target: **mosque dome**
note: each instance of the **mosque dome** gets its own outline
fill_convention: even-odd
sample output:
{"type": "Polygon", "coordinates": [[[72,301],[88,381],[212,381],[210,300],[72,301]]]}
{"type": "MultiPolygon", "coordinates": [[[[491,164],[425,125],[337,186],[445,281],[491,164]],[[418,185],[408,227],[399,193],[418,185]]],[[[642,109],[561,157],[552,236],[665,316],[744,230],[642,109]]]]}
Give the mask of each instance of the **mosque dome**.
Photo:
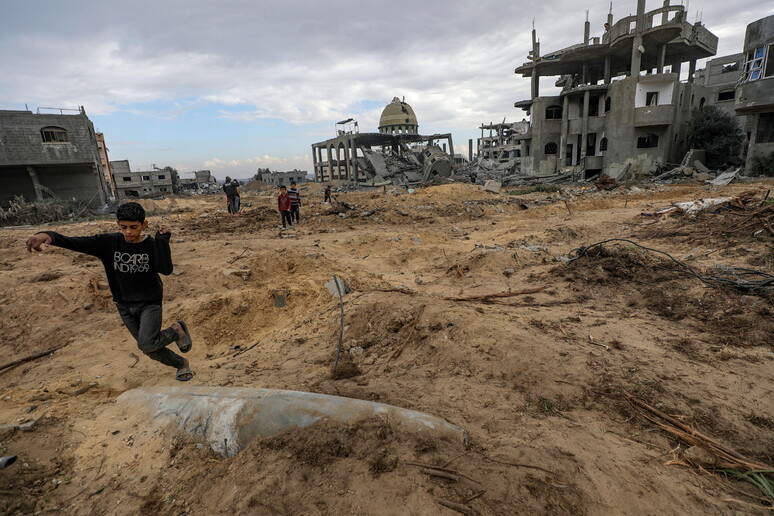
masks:
{"type": "Polygon", "coordinates": [[[384,109],[381,115],[379,125],[379,132],[385,134],[418,134],[418,124],[416,116],[411,106],[397,97],[395,97],[384,109]]]}

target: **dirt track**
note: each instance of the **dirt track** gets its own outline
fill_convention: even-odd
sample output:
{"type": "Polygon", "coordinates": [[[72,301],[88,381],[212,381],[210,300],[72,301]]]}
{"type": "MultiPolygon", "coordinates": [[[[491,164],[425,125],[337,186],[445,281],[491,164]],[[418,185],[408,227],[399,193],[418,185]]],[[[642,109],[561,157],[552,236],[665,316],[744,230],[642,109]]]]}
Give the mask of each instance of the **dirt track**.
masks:
{"type": "MultiPolygon", "coordinates": [[[[701,268],[721,264],[774,271],[772,237],[730,236],[718,231],[685,231],[691,222],[642,218],[639,213],[677,201],[733,195],[744,190],[772,188],[772,182],[729,186],[712,192],[699,185],[651,188],[645,191],[579,192],[566,204],[555,194],[492,195],[472,185],[444,185],[398,196],[380,191],[337,195],[355,208],[342,216],[327,214],[320,185],[305,185],[302,224],[281,235],[270,191],[252,191],[241,199],[254,205],[238,218],[222,213],[221,198],[205,197],[146,201],[152,225],[170,226],[176,274],[165,278],[165,320],[186,319],[195,339],[191,359],[196,385],[269,387],[335,394],[387,403],[434,414],[469,430],[473,444],[468,451],[455,443],[422,439],[395,431],[376,418],[348,426],[329,421],[255,442],[233,459],[222,459],[186,436],[152,426],[138,414],[123,414],[113,401],[122,391],[139,386],[177,384],[171,371],[141,355],[112,306],[100,262],[58,248],[32,256],[22,247],[31,230],[0,230],[0,347],[5,361],[64,344],[54,355],[1,371],[0,424],[37,420],[31,431],[0,430],[0,455],[19,454],[19,462],[0,473],[0,512],[10,514],[460,514],[436,501],[466,502],[480,514],[757,514],[756,509],[728,498],[756,504],[755,491],[686,465],[664,465],[683,456],[684,446],[641,417],[623,398],[627,391],[756,460],[774,464],[773,306],[771,299],[708,288],[695,279],[652,268],[644,256],[625,246],[600,259],[582,258],[568,266],[561,261],[575,248],[613,237],[633,239],[701,268]],[[322,285],[337,273],[354,289],[346,298],[344,347],[354,375],[334,380],[331,369],[338,337],[338,303],[322,285]],[[427,475],[408,462],[443,465],[473,479],[450,480],[427,475]],[[528,293],[486,301],[452,299],[510,291],[528,293]],[[289,290],[287,307],[274,308],[272,291],[289,290]],[[234,346],[246,347],[254,347],[233,359],[234,346]]],[[[68,236],[113,231],[113,221],[54,226],[68,236]]]]}

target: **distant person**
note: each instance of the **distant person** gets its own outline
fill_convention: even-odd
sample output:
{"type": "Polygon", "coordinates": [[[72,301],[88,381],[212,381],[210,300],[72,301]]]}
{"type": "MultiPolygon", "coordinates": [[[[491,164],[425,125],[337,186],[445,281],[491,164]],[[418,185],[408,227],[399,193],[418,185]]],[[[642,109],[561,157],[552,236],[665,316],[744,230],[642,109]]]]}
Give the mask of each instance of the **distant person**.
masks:
{"type": "Polygon", "coordinates": [[[227,209],[230,214],[236,214],[235,205],[235,199],[237,195],[237,189],[234,185],[232,179],[227,175],[223,186],[223,190],[227,198],[227,209]]]}
{"type": "Polygon", "coordinates": [[[324,191],[324,202],[326,203],[330,203],[331,201],[331,186],[327,185],[324,191]]]}
{"type": "Polygon", "coordinates": [[[240,184],[237,179],[233,179],[232,184],[234,187],[235,195],[233,201],[233,209],[235,214],[239,213],[241,209],[241,194],[239,190],[240,184]]]}
{"type": "Polygon", "coordinates": [[[469,175],[471,183],[474,184],[476,184],[477,178],[477,173],[475,172],[471,172],[469,175]]]}
{"type": "Polygon", "coordinates": [[[142,206],[134,202],[128,202],[118,207],[116,214],[120,232],[81,237],[68,237],[52,231],[39,232],[30,237],[26,243],[27,250],[41,252],[41,245],[52,245],[97,257],[102,261],[114,302],[125,326],[136,340],[140,350],[152,359],[177,369],[176,380],[187,381],[193,377],[188,360],[168,349],[168,345],[175,342],[182,353],[187,353],[192,348],[192,339],[184,321],[178,321],[162,331],[162,308],[163,286],[159,274],[169,275],[173,269],[169,243],[171,234],[165,227],[160,226],[154,237],[142,234],[148,226],[142,206]]]}
{"type": "Polygon", "coordinates": [[[278,197],[278,208],[280,212],[282,221],[282,225],[281,229],[286,230],[288,226],[292,226],[292,218],[290,213],[291,207],[291,201],[288,195],[287,189],[283,184],[280,188],[280,193],[278,197]]]}
{"type": "Polygon", "coordinates": [[[296,181],[291,181],[289,190],[288,191],[288,196],[291,202],[291,208],[290,210],[291,220],[294,220],[297,225],[300,221],[300,211],[301,199],[300,194],[296,187],[296,181]]]}

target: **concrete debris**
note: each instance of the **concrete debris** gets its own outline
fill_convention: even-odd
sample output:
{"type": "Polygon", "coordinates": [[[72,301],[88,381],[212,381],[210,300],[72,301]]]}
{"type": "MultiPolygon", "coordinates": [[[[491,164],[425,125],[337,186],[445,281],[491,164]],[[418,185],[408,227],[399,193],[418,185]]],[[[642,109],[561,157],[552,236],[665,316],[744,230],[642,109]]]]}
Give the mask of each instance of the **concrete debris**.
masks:
{"type": "Polygon", "coordinates": [[[37,422],[37,420],[31,420],[20,423],[14,423],[10,424],[0,425],[0,432],[4,431],[13,430],[18,430],[27,431],[32,429],[37,422]]]}
{"type": "Polygon", "coordinates": [[[738,173],[740,169],[738,167],[736,170],[725,172],[721,174],[713,180],[707,180],[706,182],[710,183],[716,186],[724,186],[730,183],[736,178],[738,173]]]}
{"type": "Polygon", "coordinates": [[[484,185],[484,190],[491,193],[495,193],[496,194],[500,192],[500,189],[502,185],[500,182],[492,180],[487,180],[484,185]]]}
{"type": "Polygon", "coordinates": [[[695,168],[699,170],[700,172],[705,173],[710,173],[710,169],[705,166],[700,160],[695,160],[693,163],[695,168]]]}
{"type": "Polygon", "coordinates": [[[364,173],[366,180],[364,184],[373,187],[392,185],[397,186],[403,185],[426,184],[443,182],[451,176],[454,169],[454,163],[453,158],[439,147],[434,145],[430,145],[418,152],[406,145],[400,144],[400,153],[391,153],[365,149],[361,149],[363,156],[357,159],[358,168],[364,173]]]}
{"type": "MultiPolygon", "coordinates": [[[[695,201],[676,203],[672,205],[684,214],[694,216],[707,209],[713,207],[726,203],[733,199],[729,197],[724,197],[726,198],[700,199],[695,201]]],[[[671,208],[665,211],[675,211],[671,208]]]]}

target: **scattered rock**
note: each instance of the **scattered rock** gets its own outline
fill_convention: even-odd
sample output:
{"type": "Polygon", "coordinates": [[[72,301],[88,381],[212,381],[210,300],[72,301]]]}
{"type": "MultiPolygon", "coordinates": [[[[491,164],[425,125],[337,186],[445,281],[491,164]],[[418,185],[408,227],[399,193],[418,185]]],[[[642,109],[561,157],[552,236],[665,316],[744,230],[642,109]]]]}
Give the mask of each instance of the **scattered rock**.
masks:
{"type": "Polygon", "coordinates": [[[248,269],[224,269],[222,272],[223,275],[227,277],[230,276],[241,276],[244,281],[251,275],[251,271],[248,269]]]}
{"type": "Polygon", "coordinates": [[[421,285],[423,282],[423,280],[420,276],[416,277],[414,281],[417,285],[421,285]]]}
{"type": "Polygon", "coordinates": [[[423,243],[422,239],[418,237],[412,237],[412,241],[414,244],[419,245],[423,243]]]}
{"type": "Polygon", "coordinates": [[[503,275],[505,275],[507,277],[511,277],[515,272],[516,271],[512,268],[505,268],[503,271],[503,275]]]}
{"type": "Polygon", "coordinates": [[[747,306],[754,307],[764,302],[763,298],[755,296],[747,295],[742,295],[739,299],[740,303],[747,306]]]}
{"type": "Polygon", "coordinates": [[[363,354],[364,350],[361,346],[355,346],[351,348],[350,347],[349,352],[350,356],[354,358],[362,354],[363,354]]]}
{"type": "Polygon", "coordinates": [[[334,297],[338,298],[339,294],[338,291],[340,289],[342,297],[343,296],[351,292],[351,289],[344,279],[337,277],[338,283],[338,290],[336,285],[336,280],[332,279],[324,284],[326,288],[334,297]]]}

